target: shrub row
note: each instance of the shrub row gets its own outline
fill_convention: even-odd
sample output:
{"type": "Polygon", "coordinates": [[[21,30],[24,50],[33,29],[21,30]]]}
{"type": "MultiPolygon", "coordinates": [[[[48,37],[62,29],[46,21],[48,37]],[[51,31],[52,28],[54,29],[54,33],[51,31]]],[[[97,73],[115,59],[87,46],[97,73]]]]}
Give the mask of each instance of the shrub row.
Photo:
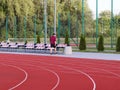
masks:
{"type": "MultiPolygon", "coordinates": [[[[99,39],[97,46],[97,50],[100,51],[104,51],[104,39],[102,35],[101,36],[100,34],[99,39]]],[[[86,50],[86,43],[85,36],[83,35],[81,35],[80,40],[79,49],[82,50],[86,50]]],[[[120,52],[120,35],[117,39],[116,48],[116,52],[120,52]]]]}

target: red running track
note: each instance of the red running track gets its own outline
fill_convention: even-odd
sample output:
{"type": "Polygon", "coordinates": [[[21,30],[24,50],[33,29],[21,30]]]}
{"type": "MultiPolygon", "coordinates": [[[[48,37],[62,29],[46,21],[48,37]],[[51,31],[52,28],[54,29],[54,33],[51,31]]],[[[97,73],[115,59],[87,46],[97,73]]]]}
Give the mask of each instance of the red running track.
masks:
{"type": "Polygon", "coordinates": [[[15,54],[2,54],[1,52],[0,57],[0,90],[120,90],[120,61],[108,60],[87,59],[79,58],[71,58],[48,56],[27,55],[15,54]]]}

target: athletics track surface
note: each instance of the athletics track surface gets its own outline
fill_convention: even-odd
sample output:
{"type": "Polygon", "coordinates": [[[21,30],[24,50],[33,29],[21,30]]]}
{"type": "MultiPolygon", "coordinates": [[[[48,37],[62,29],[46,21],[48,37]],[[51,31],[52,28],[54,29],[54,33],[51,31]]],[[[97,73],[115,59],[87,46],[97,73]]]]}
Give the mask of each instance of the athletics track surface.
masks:
{"type": "Polygon", "coordinates": [[[0,53],[0,90],[120,90],[120,61],[118,60],[109,59],[109,60],[84,58],[76,58],[70,57],[72,58],[66,57],[57,56],[51,55],[53,56],[41,55],[19,54],[18,54],[0,53]]]}

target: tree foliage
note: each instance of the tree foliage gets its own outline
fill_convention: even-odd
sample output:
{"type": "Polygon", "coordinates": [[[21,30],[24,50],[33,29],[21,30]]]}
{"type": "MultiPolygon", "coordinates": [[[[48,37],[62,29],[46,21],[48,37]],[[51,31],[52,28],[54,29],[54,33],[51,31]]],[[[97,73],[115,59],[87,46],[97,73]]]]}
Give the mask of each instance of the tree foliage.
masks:
{"type": "MultiPolygon", "coordinates": [[[[44,30],[44,18],[45,16],[44,16],[44,3],[43,0],[0,0],[0,34],[4,36],[2,38],[4,38],[5,37],[5,34],[4,33],[5,33],[5,31],[2,31],[6,29],[6,17],[8,17],[8,31],[10,32],[8,34],[9,34],[9,38],[13,38],[15,33],[15,27],[17,31],[17,38],[23,38],[24,36],[25,29],[27,33],[26,33],[26,35],[28,38],[33,38],[34,37],[34,23],[36,23],[36,30],[38,31],[36,33],[39,34],[40,30],[44,30]],[[36,22],[34,16],[36,15],[36,22]]],[[[60,22],[61,22],[61,27],[65,28],[64,30],[66,30],[66,28],[68,28],[68,22],[70,23],[70,29],[71,29],[71,37],[75,37],[77,35],[75,33],[76,32],[76,28],[78,28],[79,31],[78,32],[80,34],[81,33],[81,30],[80,30],[81,27],[80,27],[81,26],[81,20],[82,20],[82,6],[81,5],[82,5],[80,0],[56,0],[57,1],[56,6],[57,6],[57,16],[56,17],[58,18],[58,12],[60,14],[60,22]],[[68,13],[70,13],[70,17],[68,17],[68,13]],[[68,21],[68,18],[70,18],[70,21],[68,21]],[[76,23],[78,24],[78,26],[76,26],[76,23]]],[[[53,0],[47,0],[47,6],[48,8],[47,8],[47,25],[48,25],[48,34],[50,32],[50,28],[53,28],[54,27],[54,3],[53,0]]],[[[84,9],[84,12],[85,12],[85,23],[87,27],[84,28],[86,29],[87,32],[89,32],[89,28],[91,26],[91,22],[92,22],[92,13],[87,4],[87,0],[85,0],[85,9],[84,9]],[[88,20],[91,21],[91,22],[88,22],[88,20]]],[[[66,31],[63,31],[63,33],[60,34],[63,35],[63,33],[66,31]]],[[[58,22],[58,19],[57,19],[57,22],[58,22]]],[[[57,23],[57,26],[58,26],[58,23],[57,23]]],[[[42,34],[45,34],[42,32],[42,34]]]]}
{"type": "Polygon", "coordinates": [[[37,35],[37,43],[38,43],[42,42],[40,41],[40,37],[41,36],[37,35]]]}
{"type": "Polygon", "coordinates": [[[65,45],[66,43],[68,47],[70,44],[70,40],[68,39],[70,39],[68,31],[66,31],[65,40],[65,45]]]}
{"type": "Polygon", "coordinates": [[[100,35],[98,45],[97,49],[99,50],[97,51],[104,51],[104,39],[102,35],[100,35]]]}
{"type": "Polygon", "coordinates": [[[1,13],[2,13],[0,16],[2,16],[0,20],[0,30],[1,30],[5,29],[6,17],[8,17],[7,20],[8,18],[7,22],[8,20],[8,25],[9,33],[10,37],[13,37],[14,35],[14,28],[16,24],[17,26],[16,25],[17,31],[18,36],[17,34],[18,37],[23,37],[24,25],[25,27],[24,23],[25,19],[24,19],[26,16],[26,21],[28,26],[30,26],[29,30],[30,29],[31,31],[31,28],[32,24],[31,26],[32,19],[31,19],[34,14],[35,14],[35,10],[34,5],[32,0],[27,1],[29,0],[1,0],[0,4],[2,4],[2,9],[1,13]],[[1,22],[2,21],[4,22],[1,22]]]}
{"type": "Polygon", "coordinates": [[[117,39],[116,47],[116,51],[119,52],[120,52],[120,35],[117,39]]]}
{"type": "Polygon", "coordinates": [[[86,50],[86,43],[85,36],[82,34],[80,38],[80,42],[79,47],[80,50],[86,50]]]}

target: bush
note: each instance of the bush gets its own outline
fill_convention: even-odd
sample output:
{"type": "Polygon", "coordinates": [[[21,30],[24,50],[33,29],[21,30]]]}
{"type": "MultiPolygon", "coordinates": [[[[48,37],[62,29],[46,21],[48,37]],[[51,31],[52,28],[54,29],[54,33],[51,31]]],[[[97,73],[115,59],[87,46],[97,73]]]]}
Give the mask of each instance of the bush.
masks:
{"type": "Polygon", "coordinates": [[[66,43],[68,47],[70,44],[68,31],[66,31],[65,40],[65,45],[66,43]]]}
{"type": "Polygon", "coordinates": [[[86,50],[86,43],[85,36],[83,35],[81,35],[80,40],[79,49],[82,50],[86,50]]]}
{"type": "Polygon", "coordinates": [[[102,35],[100,35],[98,43],[98,48],[97,46],[98,51],[104,51],[104,39],[102,35]]]}
{"type": "Polygon", "coordinates": [[[116,51],[119,52],[120,52],[120,35],[117,39],[116,47],[116,51]]]}
{"type": "Polygon", "coordinates": [[[41,36],[37,35],[37,43],[40,43],[40,37],[41,36]]]}
{"type": "Polygon", "coordinates": [[[28,43],[27,40],[26,40],[24,44],[26,45],[28,43]]]}

